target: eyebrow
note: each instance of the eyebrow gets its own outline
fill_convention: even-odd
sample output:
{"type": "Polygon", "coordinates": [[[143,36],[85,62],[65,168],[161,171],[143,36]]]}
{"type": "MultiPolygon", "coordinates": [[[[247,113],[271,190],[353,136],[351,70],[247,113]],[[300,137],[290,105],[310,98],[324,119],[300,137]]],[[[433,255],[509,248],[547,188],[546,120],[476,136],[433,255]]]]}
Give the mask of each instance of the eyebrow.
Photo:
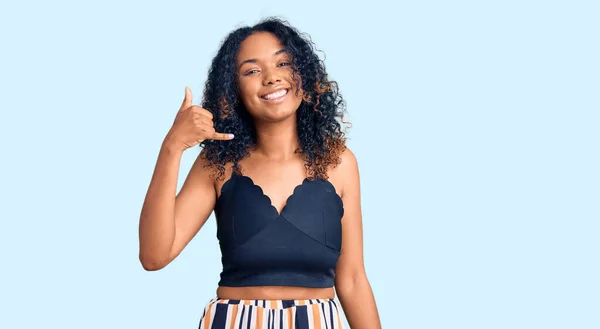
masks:
{"type": "MultiPolygon", "coordinates": [[[[258,60],[254,58],[255,59],[247,59],[243,61],[238,65],[238,70],[243,64],[248,63],[256,63],[258,60]]],[[[283,53],[287,53],[286,49],[284,48],[285,49],[281,49],[274,53],[273,56],[279,55],[279,54],[283,53]]]]}

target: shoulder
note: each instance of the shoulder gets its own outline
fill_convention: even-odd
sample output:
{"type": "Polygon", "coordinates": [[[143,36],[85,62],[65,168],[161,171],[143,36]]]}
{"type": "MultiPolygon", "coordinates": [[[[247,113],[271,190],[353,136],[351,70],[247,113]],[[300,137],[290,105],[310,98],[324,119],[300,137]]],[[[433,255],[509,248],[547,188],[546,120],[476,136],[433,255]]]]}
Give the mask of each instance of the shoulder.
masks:
{"type": "Polygon", "coordinates": [[[340,159],[341,161],[339,165],[338,166],[344,170],[349,170],[349,167],[356,167],[357,165],[357,159],[354,152],[348,147],[346,146],[345,148],[340,155],[340,159]]]}
{"type": "Polygon", "coordinates": [[[347,146],[344,151],[340,154],[340,160],[339,164],[335,167],[335,174],[339,182],[341,182],[341,191],[343,195],[349,191],[356,190],[359,185],[359,178],[358,161],[356,156],[354,152],[347,146]]]}
{"type": "Polygon", "coordinates": [[[342,177],[346,177],[357,174],[358,168],[358,161],[356,156],[354,152],[347,146],[340,155],[340,161],[337,167],[338,174],[342,176],[342,177]]]}

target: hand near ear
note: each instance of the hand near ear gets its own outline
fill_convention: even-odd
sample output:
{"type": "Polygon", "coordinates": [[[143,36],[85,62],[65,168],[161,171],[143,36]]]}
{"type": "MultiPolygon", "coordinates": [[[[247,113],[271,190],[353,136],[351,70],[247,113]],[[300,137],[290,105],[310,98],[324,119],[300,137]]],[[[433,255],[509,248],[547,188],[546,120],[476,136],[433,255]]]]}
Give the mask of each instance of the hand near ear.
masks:
{"type": "Polygon", "coordinates": [[[231,140],[234,136],[231,134],[216,132],[214,127],[213,116],[211,112],[197,105],[192,105],[192,91],[186,86],[184,99],[175,119],[172,127],[166,137],[174,147],[184,150],[198,144],[207,139],[218,140],[231,140]]]}

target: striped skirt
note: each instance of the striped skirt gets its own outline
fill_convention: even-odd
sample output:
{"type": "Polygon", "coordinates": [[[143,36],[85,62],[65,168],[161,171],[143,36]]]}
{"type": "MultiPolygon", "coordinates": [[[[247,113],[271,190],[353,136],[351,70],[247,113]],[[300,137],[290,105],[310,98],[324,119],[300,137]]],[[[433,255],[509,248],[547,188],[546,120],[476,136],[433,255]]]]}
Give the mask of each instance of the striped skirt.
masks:
{"type": "Polygon", "coordinates": [[[199,325],[199,329],[343,329],[339,303],[332,298],[322,299],[292,300],[245,300],[223,299],[215,297],[206,304],[199,325]]]}

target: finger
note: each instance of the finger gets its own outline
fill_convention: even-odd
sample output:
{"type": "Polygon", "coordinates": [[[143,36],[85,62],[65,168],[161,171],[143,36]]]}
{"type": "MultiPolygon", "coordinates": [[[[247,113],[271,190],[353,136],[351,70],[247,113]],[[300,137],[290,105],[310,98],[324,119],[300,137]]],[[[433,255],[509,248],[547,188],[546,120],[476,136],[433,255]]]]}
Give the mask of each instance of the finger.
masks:
{"type": "Polygon", "coordinates": [[[214,125],[212,122],[200,121],[198,122],[197,123],[197,127],[201,129],[203,131],[211,135],[214,133],[215,133],[214,125]]]}
{"type": "Polygon", "coordinates": [[[209,110],[202,108],[202,109],[199,113],[211,119],[212,120],[214,116],[213,115],[209,110]]]}
{"type": "MultiPolygon", "coordinates": [[[[210,119],[205,117],[203,118],[197,118],[196,123],[200,125],[198,126],[204,128],[209,128],[214,129],[215,125],[213,121],[210,119]]],[[[215,131],[213,129],[213,131],[211,133],[215,131]]]]}
{"type": "Polygon", "coordinates": [[[192,108],[193,113],[194,111],[195,117],[204,117],[208,118],[212,120],[214,116],[213,115],[210,111],[198,105],[193,105],[192,108]]]}
{"type": "Polygon", "coordinates": [[[214,133],[210,138],[214,140],[230,140],[234,138],[234,136],[233,134],[221,133],[214,133]]]}
{"type": "Polygon", "coordinates": [[[179,111],[182,111],[192,106],[192,93],[190,88],[186,86],[185,89],[185,96],[182,104],[179,111]]]}

